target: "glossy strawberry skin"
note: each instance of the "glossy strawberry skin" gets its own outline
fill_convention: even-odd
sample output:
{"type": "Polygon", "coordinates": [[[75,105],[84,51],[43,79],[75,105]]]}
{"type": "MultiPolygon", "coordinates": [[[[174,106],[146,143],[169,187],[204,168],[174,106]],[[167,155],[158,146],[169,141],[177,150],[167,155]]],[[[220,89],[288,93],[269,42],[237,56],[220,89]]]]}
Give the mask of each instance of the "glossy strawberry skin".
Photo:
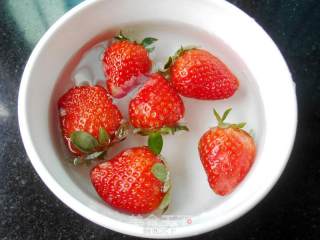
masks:
{"type": "Polygon", "coordinates": [[[70,136],[75,131],[84,131],[91,134],[93,136],[98,139],[99,131],[100,128],[104,128],[110,136],[114,135],[115,131],[119,128],[122,116],[118,108],[112,102],[112,100],[107,92],[103,87],[97,86],[78,86],[80,87],[75,87],[66,92],[58,101],[58,105],[60,116],[60,125],[64,139],[70,151],[76,155],[83,155],[71,142],[70,136]]]}
{"type": "Polygon", "coordinates": [[[208,130],[201,138],[198,147],[200,158],[206,172],[210,186],[216,193],[223,196],[231,193],[245,177],[253,164],[256,153],[256,149],[255,144],[251,136],[243,130],[236,128],[228,127],[230,128],[223,128],[218,127],[208,130]]]}
{"type": "Polygon", "coordinates": [[[184,115],[185,110],[183,102],[180,96],[176,92],[168,83],[166,79],[160,74],[156,73],[151,75],[143,87],[139,91],[135,97],[130,101],[129,106],[129,114],[131,123],[134,127],[138,128],[151,129],[155,129],[160,128],[164,126],[172,126],[176,124],[184,115]]]}
{"type": "Polygon", "coordinates": [[[148,51],[141,45],[127,40],[113,43],[111,46],[106,49],[103,57],[104,71],[107,78],[107,88],[110,94],[114,97],[119,98],[123,97],[134,87],[140,82],[139,77],[147,73],[151,70],[152,63],[148,55],[148,51]]]}
{"type": "Polygon", "coordinates": [[[187,50],[178,57],[170,69],[172,84],[179,93],[180,94],[187,97],[206,100],[212,100],[223,99],[231,97],[239,87],[239,81],[223,62],[205,50],[197,49],[193,49],[191,50],[187,50]]]}
{"type": "Polygon", "coordinates": [[[158,208],[165,194],[162,191],[164,184],[153,175],[151,171],[152,166],[156,163],[162,163],[162,160],[155,155],[148,147],[135,147],[121,152],[109,161],[100,164],[91,170],[91,180],[94,187],[101,198],[107,203],[114,208],[127,213],[138,214],[144,214],[149,213],[158,208]]]}

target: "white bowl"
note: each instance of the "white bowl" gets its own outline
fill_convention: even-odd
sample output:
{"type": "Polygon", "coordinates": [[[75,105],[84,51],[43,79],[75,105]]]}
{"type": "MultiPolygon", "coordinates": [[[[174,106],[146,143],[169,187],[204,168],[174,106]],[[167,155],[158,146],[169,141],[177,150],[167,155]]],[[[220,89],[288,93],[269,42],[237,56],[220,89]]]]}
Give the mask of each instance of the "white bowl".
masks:
{"type": "MultiPolygon", "coordinates": [[[[88,219],[100,225],[119,232],[131,235],[154,238],[173,238],[190,236],[213,230],[234,220],[254,206],[266,195],[277,180],[285,167],[291,151],[295,135],[297,120],[297,112],[295,91],[289,70],[279,50],[270,38],[254,20],[228,2],[220,0],[181,0],[177,1],[165,0],[158,1],[142,0],[114,0],[98,1],[93,0],[84,2],[67,13],[52,26],[37,44],[26,66],[22,79],[19,95],[19,123],[22,137],[28,155],[34,167],[42,179],[55,195],[71,208],[88,219]],[[173,200],[168,212],[160,218],[154,216],[148,217],[128,216],[109,207],[98,197],[91,185],[88,174],[89,169],[85,167],[78,169],[66,163],[57,125],[56,101],[72,82],[67,79],[58,80],[61,72],[71,58],[87,43],[94,37],[107,31],[113,32],[120,29],[124,29],[136,37],[151,36],[159,38],[153,59],[161,63],[181,45],[195,44],[209,50],[222,59],[240,79],[240,88],[231,99],[220,101],[199,101],[185,98],[186,112],[185,119],[191,129],[191,132],[165,137],[164,155],[167,159],[173,176],[173,200]],[[212,112],[213,106],[221,111],[232,105],[234,109],[230,116],[230,121],[247,121],[247,130],[253,129],[257,144],[257,156],[254,164],[248,175],[232,194],[227,197],[219,197],[213,193],[208,184],[197,153],[197,143],[202,133],[215,124],[212,112]]],[[[110,156],[127,146],[144,145],[145,139],[141,137],[132,137],[113,149],[110,156]]],[[[125,116],[127,99],[117,102],[125,116]]]]}

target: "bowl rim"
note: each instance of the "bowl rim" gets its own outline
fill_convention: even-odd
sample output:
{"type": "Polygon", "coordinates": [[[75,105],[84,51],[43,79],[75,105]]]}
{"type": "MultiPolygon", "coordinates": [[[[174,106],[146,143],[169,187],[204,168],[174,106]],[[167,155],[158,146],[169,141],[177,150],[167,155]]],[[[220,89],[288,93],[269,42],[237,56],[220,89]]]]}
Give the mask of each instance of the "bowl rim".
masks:
{"type": "MultiPolygon", "coordinates": [[[[276,177],[260,192],[251,198],[251,200],[245,203],[232,214],[228,214],[217,224],[213,225],[209,223],[205,224],[198,224],[193,226],[185,227],[183,232],[167,234],[146,234],[135,230],[136,226],[116,220],[106,216],[109,222],[99,220],[100,215],[90,208],[80,202],[60,186],[43,164],[37,152],[32,143],[29,127],[27,121],[26,113],[27,105],[26,107],[27,88],[28,84],[34,64],[47,42],[63,24],[75,15],[102,0],[86,0],[73,8],[67,12],[54,23],[41,38],[35,47],[26,65],[23,73],[19,90],[18,103],[18,116],[20,131],[23,143],[30,161],[42,180],[55,195],[70,208],[89,220],[99,225],[118,232],[134,236],[149,238],[177,238],[193,236],[216,229],[229,223],[242,216],[251,209],[267,195],[278,180],[282,173],[289,159],[293,147],[297,125],[297,105],[294,81],[292,81],[293,106],[292,113],[294,117],[292,124],[291,141],[287,151],[286,159],[282,163],[281,168],[276,177]]],[[[272,42],[274,50],[276,51],[286,67],[286,69],[282,69],[291,77],[290,72],[280,51],[266,32],[250,17],[240,9],[225,0],[206,0],[230,9],[231,9],[242,18],[248,19],[251,23],[256,25],[263,33],[267,41],[272,42]]]]}

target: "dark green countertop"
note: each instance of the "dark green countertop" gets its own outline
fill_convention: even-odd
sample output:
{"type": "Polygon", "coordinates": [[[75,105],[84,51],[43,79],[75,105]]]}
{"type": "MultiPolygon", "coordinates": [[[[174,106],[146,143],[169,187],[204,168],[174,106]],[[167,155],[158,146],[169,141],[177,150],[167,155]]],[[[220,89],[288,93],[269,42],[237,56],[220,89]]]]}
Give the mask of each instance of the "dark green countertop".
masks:
{"type": "MultiPolygon", "coordinates": [[[[281,50],[289,66],[296,84],[299,112],[299,121],[296,142],[289,162],[279,181],[267,197],[248,213],[231,224],[212,232],[193,238],[194,239],[276,239],[320,239],[320,99],[320,0],[229,0],[249,14],[269,33],[281,50]]],[[[77,0],[0,0],[0,240],[31,239],[131,239],[131,237],[110,231],[90,222],[68,208],[50,192],[33,169],[23,147],[18,127],[17,114],[17,101],[20,79],[26,62],[34,46],[46,29],[62,14],[81,1],[77,0]]],[[[286,124],[279,119],[279,124],[286,124]]]]}

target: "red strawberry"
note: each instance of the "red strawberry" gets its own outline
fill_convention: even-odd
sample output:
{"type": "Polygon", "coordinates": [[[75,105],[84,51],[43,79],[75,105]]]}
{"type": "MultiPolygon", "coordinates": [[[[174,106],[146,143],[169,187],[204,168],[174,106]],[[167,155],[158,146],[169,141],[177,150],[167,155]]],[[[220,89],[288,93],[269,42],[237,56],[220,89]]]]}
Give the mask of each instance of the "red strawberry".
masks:
{"type": "Polygon", "coordinates": [[[130,40],[126,37],[121,33],[115,37],[118,41],[112,44],[105,51],[103,59],[104,69],[105,74],[107,78],[107,87],[110,93],[114,97],[119,98],[123,97],[133,88],[140,82],[139,77],[147,73],[151,70],[152,63],[149,57],[148,51],[152,51],[154,48],[146,48],[158,39],[152,38],[146,38],[140,43],[135,42],[130,40]]]}
{"type": "Polygon", "coordinates": [[[103,149],[115,138],[115,134],[119,135],[119,129],[122,130],[121,126],[122,116],[119,110],[112,102],[112,100],[105,89],[99,86],[81,86],[72,88],[61,97],[58,102],[58,106],[60,114],[60,120],[62,132],[66,143],[70,151],[76,155],[80,155],[89,154],[103,149]]]}
{"type": "Polygon", "coordinates": [[[180,48],[174,57],[170,57],[164,68],[170,72],[172,84],[174,87],[181,95],[192,98],[210,100],[223,99],[231,97],[239,87],[239,81],[223,62],[205,50],[199,49],[188,49],[180,48]]]}
{"type": "Polygon", "coordinates": [[[221,118],[215,110],[214,111],[218,122],[218,126],[210,129],[202,136],[199,142],[198,148],[201,161],[207,174],[209,183],[214,192],[223,196],[231,193],[244,178],[247,174],[253,164],[256,153],[256,147],[253,138],[245,131],[241,129],[246,123],[234,124],[227,124],[223,122],[226,118],[231,109],[228,109],[221,118]]]}
{"type": "Polygon", "coordinates": [[[137,214],[144,214],[149,213],[157,209],[157,208],[164,209],[168,206],[170,200],[170,196],[168,191],[170,187],[169,174],[162,160],[157,156],[147,147],[135,147],[121,152],[109,161],[97,165],[91,172],[91,181],[97,192],[103,200],[111,206],[117,209],[128,213],[137,214]]]}
{"type": "Polygon", "coordinates": [[[156,73],[149,76],[149,78],[143,87],[139,91],[135,97],[130,101],[129,106],[129,112],[130,120],[132,124],[135,128],[141,128],[151,130],[155,130],[165,126],[174,127],[181,118],[183,118],[185,110],[183,102],[180,97],[173,88],[171,88],[166,79],[160,74],[156,73]]]}
{"type": "Polygon", "coordinates": [[[183,130],[188,131],[187,127],[177,123],[184,115],[185,108],[182,99],[168,83],[166,79],[160,73],[156,73],[149,76],[149,78],[143,87],[139,91],[135,97],[129,102],[129,115],[131,124],[136,128],[135,132],[140,134],[149,136],[148,140],[149,144],[154,143],[157,145],[157,150],[153,151],[158,154],[162,150],[163,140],[161,134],[173,134],[177,131],[183,130]]]}

